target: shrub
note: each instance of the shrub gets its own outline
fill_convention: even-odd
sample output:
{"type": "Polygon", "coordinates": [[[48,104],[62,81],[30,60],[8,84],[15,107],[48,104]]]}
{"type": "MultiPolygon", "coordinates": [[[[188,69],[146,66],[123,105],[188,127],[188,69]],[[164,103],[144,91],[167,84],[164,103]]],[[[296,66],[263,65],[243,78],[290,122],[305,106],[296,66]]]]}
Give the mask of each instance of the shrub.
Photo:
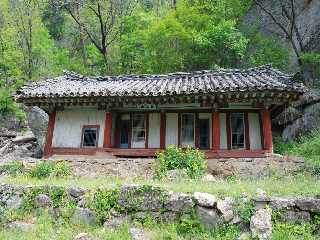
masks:
{"type": "Polygon", "coordinates": [[[102,223],[110,216],[110,210],[113,209],[120,212],[123,210],[119,204],[118,205],[119,190],[115,189],[107,190],[102,189],[98,189],[95,194],[93,199],[89,207],[97,213],[98,220],[102,223]]]}
{"type": "Polygon", "coordinates": [[[305,166],[307,171],[320,176],[320,130],[315,130],[310,134],[299,138],[299,139],[285,143],[282,139],[279,138],[275,140],[274,149],[275,153],[292,155],[304,157],[305,161],[305,166]]]}
{"type": "Polygon", "coordinates": [[[53,175],[57,177],[65,177],[71,175],[72,171],[70,166],[67,162],[63,161],[59,162],[54,165],[53,171],[53,175]]]}
{"type": "Polygon", "coordinates": [[[158,153],[157,158],[157,163],[155,171],[156,177],[160,179],[163,178],[168,170],[184,169],[189,177],[194,179],[203,176],[205,172],[206,168],[206,164],[204,154],[200,151],[196,149],[189,147],[182,149],[174,146],[170,146],[163,152],[158,153]]]}
{"type": "Polygon", "coordinates": [[[53,171],[53,164],[49,162],[41,162],[36,165],[36,166],[32,168],[29,174],[31,175],[29,176],[36,178],[41,179],[49,177],[52,173],[53,171]]]}
{"type": "Polygon", "coordinates": [[[23,172],[24,168],[24,166],[22,162],[20,161],[14,161],[14,162],[6,164],[0,166],[0,172],[4,172],[11,175],[15,175],[23,172]]]}
{"type": "Polygon", "coordinates": [[[279,154],[284,155],[290,152],[296,147],[297,143],[293,141],[285,142],[284,141],[281,137],[276,137],[274,143],[274,153],[275,153],[279,154]]]}

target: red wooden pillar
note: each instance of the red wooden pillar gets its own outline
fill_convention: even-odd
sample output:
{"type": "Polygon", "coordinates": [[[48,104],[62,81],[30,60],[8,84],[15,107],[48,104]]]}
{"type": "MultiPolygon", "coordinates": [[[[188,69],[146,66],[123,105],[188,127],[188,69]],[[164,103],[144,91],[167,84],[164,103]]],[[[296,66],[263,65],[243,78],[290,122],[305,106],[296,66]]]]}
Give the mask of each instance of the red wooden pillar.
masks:
{"type": "Polygon", "coordinates": [[[161,149],[165,149],[165,145],[166,131],[166,114],[164,113],[160,113],[160,147],[161,149]]]}
{"type": "Polygon", "coordinates": [[[215,111],[212,114],[212,150],[216,151],[220,150],[220,125],[219,112],[215,111]]]}
{"type": "Polygon", "coordinates": [[[263,127],[264,145],[264,149],[268,151],[266,152],[272,153],[273,151],[272,131],[271,127],[271,123],[270,110],[264,110],[262,113],[262,123],[263,127]]]}
{"type": "Polygon", "coordinates": [[[105,148],[111,148],[112,146],[111,135],[112,137],[112,114],[110,112],[106,112],[105,119],[104,135],[104,139],[103,146],[105,148]]]}
{"type": "Polygon", "coordinates": [[[46,158],[51,156],[52,154],[52,142],[54,130],[55,121],[56,115],[56,111],[52,111],[49,116],[49,120],[47,130],[46,141],[44,149],[44,155],[46,158]]]}

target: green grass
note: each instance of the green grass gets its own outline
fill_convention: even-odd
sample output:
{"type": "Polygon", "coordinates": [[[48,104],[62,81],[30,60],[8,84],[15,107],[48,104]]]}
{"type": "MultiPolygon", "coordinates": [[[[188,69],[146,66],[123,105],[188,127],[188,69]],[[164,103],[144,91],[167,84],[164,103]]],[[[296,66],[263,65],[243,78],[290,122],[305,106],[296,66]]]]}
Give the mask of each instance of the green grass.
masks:
{"type": "MultiPolygon", "coordinates": [[[[21,240],[34,240],[38,239],[45,240],[68,240],[72,239],[80,233],[88,233],[93,239],[106,240],[130,240],[129,225],[125,224],[116,230],[106,229],[101,226],[92,227],[84,225],[69,224],[64,222],[54,221],[50,215],[44,211],[36,216],[28,215],[21,219],[27,222],[34,222],[36,227],[28,231],[24,231],[13,229],[3,228],[0,232],[0,239],[21,240]]],[[[181,232],[181,227],[177,224],[168,224],[156,223],[150,220],[142,225],[141,223],[134,223],[132,226],[145,229],[149,234],[152,240],[188,240],[192,239],[197,240],[231,240],[238,239],[241,233],[240,227],[235,225],[225,225],[211,231],[207,231],[199,229],[190,229],[186,232],[181,232]]],[[[273,240],[291,239],[294,240],[302,239],[309,240],[315,240],[319,237],[312,234],[316,226],[310,224],[302,225],[296,225],[279,223],[275,223],[273,228],[272,237],[273,240]]]]}
{"type": "Polygon", "coordinates": [[[304,157],[306,166],[306,170],[311,173],[318,175],[320,175],[320,130],[317,130],[307,136],[302,137],[299,139],[285,143],[281,139],[277,139],[274,146],[275,153],[290,155],[300,156],[304,157]]]}
{"type": "Polygon", "coordinates": [[[294,176],[279,177],[278,176],[258,179],[233,179],[232,181],[224,180],[220,180],[216,182],[207,182],[199,180],[166,181],[149,180],[141,179],[134,179],[130,178],[126,179],[112,178],[99,178],[95,179],[81,178],[60,178],[52,177],[45,179],[40,179],[32,178],[27,175],[18,175],[9,177],[3,180],[4,183],[8,183],[22,185],[30,184],[37,185],[45,185],[72,186],[81,186],[86,188],[95,189],[99,187],[105,187],[117,185],[137,183],[140,184],[150,184],[160,186],[170,190],[182,192],[206,192],[214,194],[218,196],[238,196],[244,192],[250,195],[255,194],[257,188],[261,188],[271,195],[289,196],[300,195],[311,196],[320,195],[320,178],[316,176],[303,174],[298,174],[294,176]]]}

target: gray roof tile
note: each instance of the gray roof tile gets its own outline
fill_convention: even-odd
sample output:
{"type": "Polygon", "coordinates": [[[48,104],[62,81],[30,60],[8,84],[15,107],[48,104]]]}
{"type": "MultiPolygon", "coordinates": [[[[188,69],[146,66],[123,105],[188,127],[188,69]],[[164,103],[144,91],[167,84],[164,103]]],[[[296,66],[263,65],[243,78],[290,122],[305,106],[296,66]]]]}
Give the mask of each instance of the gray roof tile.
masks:
{"type": "Polygon", "coordinates": [[[61,76],[32,83],[24,86],[17,91],[18,98],[54,97],[68,97],[97,96],[154,96],[177,95],[181,94],[186,95],[190,94],[217,93],[240,91],[262,91],[275,90],[302,93],[306,90],[302,84],[294,83],[293,76],[283,73],[269,65],[260,67],[240,70],[239,69],[198,71],[189,73],[173,73],[165,75],[126,75],[98,77],[85,76],[71,72],[66,72],[61,76]]]}

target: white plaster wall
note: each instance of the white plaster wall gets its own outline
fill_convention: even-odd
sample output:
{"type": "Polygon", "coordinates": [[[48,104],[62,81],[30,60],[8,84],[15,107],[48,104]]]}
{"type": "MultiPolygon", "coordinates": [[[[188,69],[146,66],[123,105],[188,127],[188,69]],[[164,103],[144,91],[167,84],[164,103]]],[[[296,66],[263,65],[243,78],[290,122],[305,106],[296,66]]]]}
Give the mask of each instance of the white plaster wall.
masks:
{"type": "Polygon", "coordinates": [[[259,118],[259,114],[257,113],[248,113],[249,129],[250,148],[250,149],[255,150],[257,150],[262,149],[261,138],[261,131],[259,118]]]}
{"type": "Polygon", "coordinates": [[[160,148],[160,114],[158,113],[150,113],[149,116],[149,122],[148,141],[148,147],[151,148],[160,148]]]}
{"type": "Polygon", "coordinates": [[[178,114],[176,113],[167,113],[166,116],[166,146],[173,145],[178,145],[178,114]]]}
{"type": "Polygon", "coordinates": [[[199,119],[209,119],[209,140],[210,138],[209,147],[213,146],[212,145],[212,114],[210,113],[199,113],[199,119]]]}
{"type": "Polygon", "coordinates": [[[226,120],[226,113],[219,113],[220,127],[220,147],[221,149],[225,149],[229,148],[227,146],[227,137],[226,120]]]}
{"type": "Polygon", "coordinates": [[[79,148],[81,144],[81,140],[82,128],[83,125],[99,125],[98,147],[103,147],[104,130],[105,118],[105,111],[99,111],[95,109],[69,109],[57,112],[56,117],[54,130],[53,137],[53,147],[58,147],[79,148]]]}

